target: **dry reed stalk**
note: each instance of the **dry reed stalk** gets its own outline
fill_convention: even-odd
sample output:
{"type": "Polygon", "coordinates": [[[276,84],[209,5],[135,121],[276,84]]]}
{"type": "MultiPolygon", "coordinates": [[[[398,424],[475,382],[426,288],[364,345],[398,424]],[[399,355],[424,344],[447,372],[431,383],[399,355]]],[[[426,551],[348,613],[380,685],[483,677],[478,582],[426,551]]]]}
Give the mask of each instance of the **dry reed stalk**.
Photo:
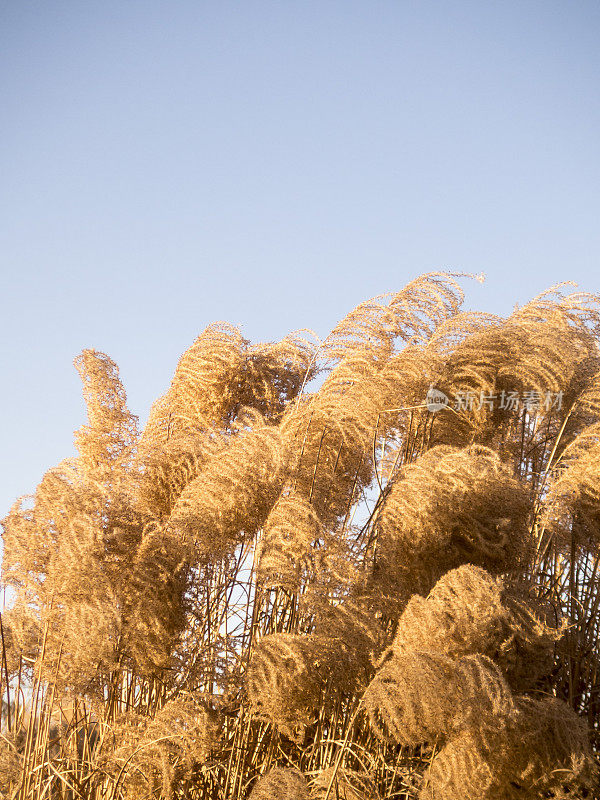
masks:
{"type": "MultiPolygon", "coordinates": [[[[368,774],[346,769],[338,769],[332,788],[331,796],[340,800],[379,800],[380,796],[373,781],[368,774]]],[[[311,797],[315,800],[323,800],[331,782],[333,768],[328,768],[318,773],[310,783],[311,797]]]]}

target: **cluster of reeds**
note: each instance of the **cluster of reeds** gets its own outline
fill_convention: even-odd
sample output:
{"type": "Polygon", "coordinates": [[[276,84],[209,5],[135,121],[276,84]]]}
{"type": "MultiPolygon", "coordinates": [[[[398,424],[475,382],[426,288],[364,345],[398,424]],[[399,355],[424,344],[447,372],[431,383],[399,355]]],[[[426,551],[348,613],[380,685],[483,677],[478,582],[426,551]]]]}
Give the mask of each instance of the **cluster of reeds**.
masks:
{"type": "Polygon", "coordinates": [[[433,272],[351,311],[322,343],[307,330],[272,344],[252,345],[231,325],[210,325],[183,356],[166,394],[155,403],[143,432],[130,412],[116,366],[107,355],[86,349],[77,360],[90,420],[74,437],[79,454],[47,472],[33,496],[19,499],[3,522],[2,585],[8,600],[0,618],[0,797],[16,800],[330,800],[500,800],[506,798],[597,798],[600,743],[600,475],[600,297],[554,287],[504,319],[465,311],[458,276],[433,272]]]}

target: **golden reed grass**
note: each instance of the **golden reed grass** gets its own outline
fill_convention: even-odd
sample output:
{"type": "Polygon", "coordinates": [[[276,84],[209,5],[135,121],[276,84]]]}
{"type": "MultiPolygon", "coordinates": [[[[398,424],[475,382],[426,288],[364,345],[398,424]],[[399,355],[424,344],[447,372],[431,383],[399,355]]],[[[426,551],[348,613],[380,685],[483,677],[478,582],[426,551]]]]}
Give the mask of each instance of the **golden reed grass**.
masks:
{"type": "Polygon", "coordinates": [[[600,797],[600,613],[600,297],[555,286],[505,318],[464,310],[460,276],[430,272],[393,294],[373,298],[350,312],[322,343],[308,330],[274,343],[252,344],[231,324],[210,324],[182,356],[166,394],[155,402],[143,431],[129,410],[117,366],[106,354],[86,349],[76,360],[89,420],[74,436],[78,455],[47,471],[33,495],[16,501],[3,522],[2,584],[9,600],[0,618],[0,797],[15,800],[380,800],[487,800],[600,797]],[[430,390],[447,395],[448,403],[432,407],[430,390]]]}

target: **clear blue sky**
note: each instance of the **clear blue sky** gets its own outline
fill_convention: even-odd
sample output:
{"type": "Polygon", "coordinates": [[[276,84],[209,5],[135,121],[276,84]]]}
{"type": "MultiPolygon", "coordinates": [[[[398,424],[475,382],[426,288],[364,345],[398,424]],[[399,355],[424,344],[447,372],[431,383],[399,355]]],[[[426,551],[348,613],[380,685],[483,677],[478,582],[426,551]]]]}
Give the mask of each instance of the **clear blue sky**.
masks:
{"type": "Polygon", "coordinates": [[[296,328],[311,327],[323,336],[348,309],[370,296],[397,289],[422,272],[441,269],[487,273],[486,285],[473,284],[468,304],[500,314],[559,280],[577,280],[582,289],[599,291],[600,219],[600,2],[583,0],[410,2],[403,0],[158,1],[74,2],[7,0],[0,5],[0,112],[2,127],[0,194],[2,349],[0,516],[17,495],[34,489],[45,469],[72,453],[72,433],[85,419],[73,358],[86,346],[106,351],[119,363],[132,409],[145,419],[151,401],[166,389],[178,357],[208,323],[222,318],[239,325],[252,340],[273,340],[296,328]]]}

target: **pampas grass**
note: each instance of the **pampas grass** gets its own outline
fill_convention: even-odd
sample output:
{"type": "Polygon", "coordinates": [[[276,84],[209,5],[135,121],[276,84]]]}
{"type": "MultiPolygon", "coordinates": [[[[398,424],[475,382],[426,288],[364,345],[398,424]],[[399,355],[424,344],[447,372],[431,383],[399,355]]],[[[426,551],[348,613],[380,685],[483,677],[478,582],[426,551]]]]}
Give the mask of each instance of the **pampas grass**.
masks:
{"type": "Polygon", "coordinates": [[[600,421],[600,297],[554,287],[504,318],[463,310],[462,276],[433,272],[354,308],[322,343],[308,330],[276,342],[252,344],[226,322],[209,325],[181,357],[166,394],[155,403],[143,431],[129,410],[117,366],[106,354],[87,349],[76,359],[89,419],[74,437],[78,455],[49,470],[32,496],[16,500],[3,522],[2,585],[11,601],[0,617],[0,797],[15,800],[392,800],[493,800],[596,796],[600,731],[598,436],[600,421]],[[426,403],[429,389],[446,393],[449,404],[434,410],[426,403]],[[529,396],[529,403],[504,403],[514,395],[529,396]]]}
{"type": "Polygon", "coordinates": [[[494,577],[481,568],[469,563],[444,574],[426,597],[413,595],[399,621],[392,647],[393,651],[400,654],[407,651],[427,649],[453,657],[479,653],[493,659],[500,667],[512,688],[518,691],[530,690],[539,678],[551,671],[554,658],[554,645],[563,635],[566,623],[556,626],[550,624],[550,609],[528,595],[526,588],[512,585],[504,577],[494,577]]]}
{"type": "Polygon", "coordinates": [[[475,729],[465,730],[450,741],[434,759],[427,773],[420,800],[449,800],[458,796],[471,800],[498,800],[522,798],[533,800],[544,797],[559,797],[592,798],[597,796],[599,774],[590,752],[584,724],[567,705],[554,698],[539,700],[523,698],[517,703],[517,713],[506,719],[501,715],[489,720],[488,736],[483,740],[475,729]]]}
{"type": "Polygon", "coordinates": [[[258,780],[250,796],[252,800],[277,800],[284,797],[290,800],[309,800],[307,785],[306,781],[301,772],[295,769],[289,769],[275,767],[258,780]]]}
{"type": "Polygon", "coordinates": [[[363,701],[373,728],[378,735],[402,745],[413,746],[427,742],[435,743],[455,732],[475,724],[478,718],[487,714],[510,715],[513,709],[512,695],[497,666],[483,655],[469,655],[455,660],[437,653],[415,651],[393,656],[385,662],[365,691],[363,701]]]}
{"type": "Polygon", "coordinates": [[[439,578],[447,571],[464,563],[473,563],[496,573],[517,569],[527,556],[532,545],[527,527],[530,502],[526,485],[519,482],[494,451],[479,445],[460,449],[444,446],[433,447],[407,466],[389,486],[389,492],[379,518],[379,543],[378,568],[381,574],[394,582],[398,591],[407,599],[414,593],[427,594],[439,578]]]}

